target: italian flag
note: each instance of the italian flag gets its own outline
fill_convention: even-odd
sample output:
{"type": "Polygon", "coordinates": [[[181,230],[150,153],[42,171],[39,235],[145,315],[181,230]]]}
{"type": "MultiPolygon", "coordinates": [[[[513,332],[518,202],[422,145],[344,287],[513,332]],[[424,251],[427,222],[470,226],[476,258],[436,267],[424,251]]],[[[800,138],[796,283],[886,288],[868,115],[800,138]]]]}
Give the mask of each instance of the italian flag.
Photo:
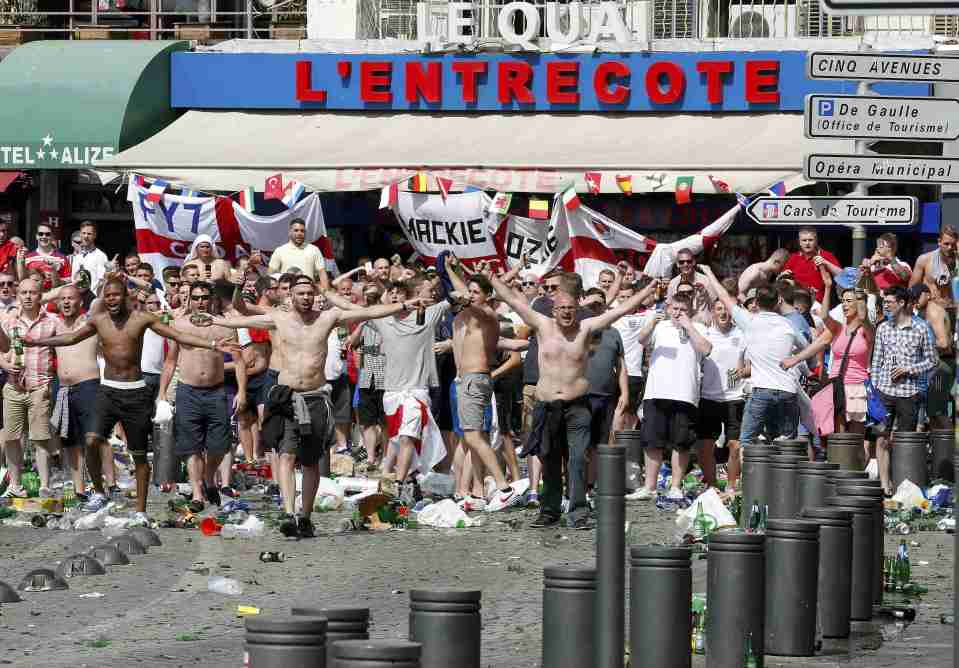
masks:
{"type": "Polygon", "coordinates": [[[246,211],[250,213],[254,212],[254,187],[248,187],[241,191],[240,191],[238,200],[241,207],[246,211]]]}
{"type": "Polygon", "coordinates": [[[569,183],[566,188],[562,191],[561,196],[564,205],[567,210],[573,210],[579,208],[581,204],[577,194],[573,183],[569,183]]]}

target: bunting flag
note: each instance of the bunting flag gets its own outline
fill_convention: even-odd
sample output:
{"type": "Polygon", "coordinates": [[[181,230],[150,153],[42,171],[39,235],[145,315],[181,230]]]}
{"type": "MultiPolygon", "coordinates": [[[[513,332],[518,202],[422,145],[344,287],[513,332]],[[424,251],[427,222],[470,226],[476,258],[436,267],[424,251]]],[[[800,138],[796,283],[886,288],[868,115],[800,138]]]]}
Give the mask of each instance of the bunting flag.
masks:
{"type": "Polygon", "coordinates": [[[150,186],[146,197],[148,201],[155,203],[162,201],[165,190],[169,184],[165,181],[158,179],[156,179],[151,186],[150,186]]]}
{"type": "Polygon", "coordinates": [[[254,213],[254,190],[252,187],[248,187],[241,191],[240,191],[238,200],[241,207],[246,211],[250,213],[254,213]]]}
{"type": "Polygon", "coordinates": [[[616,175],[616,180],[617,184],[622,192],[628,196],[632,194],[633,190],[632,181],[632,175],[616,175]]]}
{"type": "Polygon", "coordinates": [[[715,190],[722,193],[731,193],[732,190],[729,184],[723,180],[711,174],[708,174],[708,177],[715,190]]]}
{"type": "Polygon", "coordinates": [[[181,196],[191,198],[196,198],[202,196],[200,192],[195,190],[187,189],[181,189],[181,196]]]}
{"type": "Polygon", "coordinates": [[[282,182],[282,173],[278,173],[267,178],[265,182],[264,193],[264,199],[283,199],[284,194],[284,190],[282,182]]]}
{"type": "Polygon", "coordinates": [[[589,194],[599,194],[601,190],[601,186],[602,172],[585,172],[584,178],[589,194]]]}
{"type": "Polygon", "coordinates": [[[408,189],[413,192],[422,193],[428,192],[429,189],[428,184],[428,179],[426,174],[419,171],[416,175],[410,178],[408,189]]]}
{"type": "Polygon", "coordinates": [[[738,203],[716,220],[705,227],[699,233],[688,236],[671,243],[661,243],[656,246],[644,268],[644,272],[648,275],[655,278],[670,278],[675,261],[676,255],[681,249],[689,249],[695,256],[712,248],[719,239],[732,225],[743,204],[738,203]]]}
{"type": "Polygon", "coordinates": [[[529,198],[529,217],[532,218],[545,220],[549,218],[549,204],[548,200],[529,198]]]}
{"type": "Polygon", "coordinates": [[[478,192],[482,192],[483,189],[479,187],[475,186],[467,185],[466,187],[465,185],[463,192],[465,193],[478,192]]]}
{"type": "Polygon", "coordinates": [[[440,193],[442,199],[445,203],[449,195],[449,192],[451,188],[453,183],[452,179],[445,178],[437,176],[436,179],[437,183],[440,193]]]}
{"type": "Polygon", "coordinates": [[[145,178],[141,175],[134,174],[130,176],[133,184],[145,188],[146,184],[145,178]]]}
{"type": "Polygon", "coordinates": [[[498,192],[492,200],[489,206],[489,212],[501,215],[507,215],[511,204],[512,194],[508,193],[498,192]]]}
{"type": "Polygon", "coordinates": [[[767,190],[772,195],[776,197],[781,197],[785,196],[786,192],[786,185],[784,181],[778,181],[770,186],[767,190]]]}
{"type": "Polygon", "coordinates": [[[305,185],[294,179],[287,183],[284,189],[284,194],[282,198],[284,205],[288,208],[292,208],[305,191],[305,185]]]}
{"type": "Polygon", "coordinates": [[[682,205],[690,203],[692,193],[694,178],[693,176],[680,176],[676,178],[675,189],[675,199],[677,204],[682,205]]]}
{"type": "Polygon", "coordinates": [[[398,199],[398,190],[399,192],[398,184],[394,183],[382,188],[379,209],[389,208],[393,208],[396,206],[398,199]]]}
{"type": "Polygon", "coordinates": [[[561,193],[561,198],[566,209],[571,210],[579,208],[581,204],[575,189],[575,185],[571,182],[561,193]]]}

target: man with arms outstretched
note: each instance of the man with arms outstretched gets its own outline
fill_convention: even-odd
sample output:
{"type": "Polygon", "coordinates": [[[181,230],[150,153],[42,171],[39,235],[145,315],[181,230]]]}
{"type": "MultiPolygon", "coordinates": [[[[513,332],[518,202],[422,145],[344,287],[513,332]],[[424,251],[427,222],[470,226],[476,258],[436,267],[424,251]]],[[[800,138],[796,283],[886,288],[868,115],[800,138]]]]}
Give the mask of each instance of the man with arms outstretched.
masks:
{"type": "Polygon", "coordinates": [[[562,486],[562,462],[565,449],[569,454],[568,473],[570,509],[567,522],[570,527],[586,528],[590,527],[586,499],[586,450],[590,447],[591,419],[586,370],[592,333],[601,331],[625,314],[633,312],[652,292],[656,285],[652,283],[625,302],[597,316],[578,321],[577,312],[581,286],[575,274],[563,274],[554,295],[553,319],[532,310],[523,296],[515,292],[495,276],[490,274],[489,279],[497,294],[535,331],[538,343],[540,377],[536,387],[532,429],[526,450],[543,458],[545,491],[539,516],[532,527],[548,527],[558,523],[561,512],[562,486]]]}
{"type": "MultiPolygon", "coordinates": [[[[147,522],[146,505],[150,472],[147,456],[153,411],[152,393],[144,381],[140,365],[144,333],[148,329],[185,345],[218,349],[217,341],[183,333],[161,323],[158,317],[144,310],[130,311],[127,305],[127,289],[125,281],[115,276],[107,276],[102,293],[103,308],[96,307],[86,322],[70,332],[46,338],[33,339],[28,336],[24,341],[25,345],[58,347],[75,345],[95,335],[99,335],[105,364],[104,375],[96,396],[96,435],[107,439],[117,423],[122,424],[128,440],[128,450],[134,459],[137,491],[137,520],[147,522]]],[[[86,460],[93,481],[99,480],[102,474],[99,457],[91,457],[86,460]]]]}
{"type": "Polygon", "coordinates": [[[285,514],[280,526],[281,533],[289,537],[312,537],[315,528],[310,520],[319,483],[319,461],[333,440],[332,408],[330,402],[331,389],[326,380],[325,365],[327,354],[327,342],[331,332],[340,325],[407,313],[419,306],[419,300],[356,309],[349,311],[333,308],[323,311],[312,310],[317,287],[309,277],[301,275],[296,278],[292,290],[292,310],[286,311],[277,309],[268,314],[238,318],[214,318],[214,324],[232,328],[259,328],[273,331],[272,344],[282,362],[278,379],[268,398],[263,433],[263,440],[279,452],[279,481],[285,514]],[[294,469],[298,459],[303,468],[302,514],[295,518],[295,494],[294,469]]]}

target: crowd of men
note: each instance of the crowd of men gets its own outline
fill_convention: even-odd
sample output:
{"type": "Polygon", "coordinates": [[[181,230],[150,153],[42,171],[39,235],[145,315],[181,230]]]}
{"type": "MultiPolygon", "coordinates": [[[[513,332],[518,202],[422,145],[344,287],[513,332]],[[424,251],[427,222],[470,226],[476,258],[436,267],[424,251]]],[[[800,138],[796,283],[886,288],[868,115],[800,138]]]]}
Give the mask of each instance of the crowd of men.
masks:
{"type": "Polygon", "coordinates": [[[14,242],[0,223],[0,361],[3,372],[3,443],[9,498],[27,495],[22,483],[23,444],[32,444],[43,497],[50,495],[51,458],[58,456],[87,512],[103,509],[117,486],[110,437],[121,437],[134,464],[139,519],[146,519],[153,420],[173,410],[176,455],[186,464],[193,513],[235,494],[230,484],[234,461],[270,460],[284,513],[279,529],[287,536],[308,537],[324,459],[335,453],[366,451],[362,471],[413,485],[432,470],[453,476],[455,500],[466,510],[494,512],[519,505],[540,508],[533,526],[590,528],[595,445],[612,442],[616,430],[640,429],[643,475],[628,498],[654,500],[662,464],[668,453],[672,474],[666,498],[681,501],[683,476],[695,456],[709,485],[718,484],[717,465],[724,465],[729,494],[738,486],[741,449],[763,439],[806,437],[811,458],[823,457],[831,432],[866,433],[864,457],[876,457],[885,493],[892,493],[889,471],[890,432],[950,426],[955,375],[951,280],[956,276],[958,231],[944,224],[936,249],[917,258],[914,269],[896,256],[897,237],[884,233],[859,267],[845,268],[808,227],[799,232],[797,253],[779,249],[735,278],[719,279],[702,259],[680,249],[672,277],[651,277],[624,262],[602,272],[593,286],[576,274],[554,271],[538,278],[520,265],[506,271],[488,262],[468,267],[446,252],[434,264],[368,257],[335,279],[327,275],[319,248],[307,242],[304,222],[292,221],[287,242],[266,258],[258,250],[233,265],[218,256],[212,238],[199,235],[183,265],[157,272],[134,253],[111,260],[96,246],[97,227],[85,222],[74,236],[69,257],[58,250],[50,227],[40,224],[34,251],[14,242]],[[303,481],[298,495],[295,472],[299,466],[303,481]]]}

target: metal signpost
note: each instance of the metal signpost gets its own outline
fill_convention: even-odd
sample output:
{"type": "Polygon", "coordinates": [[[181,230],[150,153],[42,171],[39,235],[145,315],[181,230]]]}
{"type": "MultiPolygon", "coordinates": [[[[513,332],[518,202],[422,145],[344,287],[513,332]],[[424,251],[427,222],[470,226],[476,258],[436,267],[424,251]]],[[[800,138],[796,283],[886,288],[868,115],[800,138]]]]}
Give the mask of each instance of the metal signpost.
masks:
{"type": "Polygon", "coordinates": [[[959,99],[912,97],[837,95],[810,94],[805,97],[805,137],[813,138],[876,139],[906,141],[949,141],[959,139],[959,99]]]}
{"type": "Polygon", "coordinates": [[[804,175],[806,179],[817,181],[868,182],[883,183],[916,183],[939,184],[959,183],[959,158],[951,158],[923,156],[857,155],[839,154],[808,154],[804,166],[804,175]]]}
{"type": "Polygon", "coordinates": [[[909,225],[915,222],[918,209],[918,199],[910,196],[877,196],[873,197],[758,197],[749,206],[746,213],[760,225],[909,225]]]}

